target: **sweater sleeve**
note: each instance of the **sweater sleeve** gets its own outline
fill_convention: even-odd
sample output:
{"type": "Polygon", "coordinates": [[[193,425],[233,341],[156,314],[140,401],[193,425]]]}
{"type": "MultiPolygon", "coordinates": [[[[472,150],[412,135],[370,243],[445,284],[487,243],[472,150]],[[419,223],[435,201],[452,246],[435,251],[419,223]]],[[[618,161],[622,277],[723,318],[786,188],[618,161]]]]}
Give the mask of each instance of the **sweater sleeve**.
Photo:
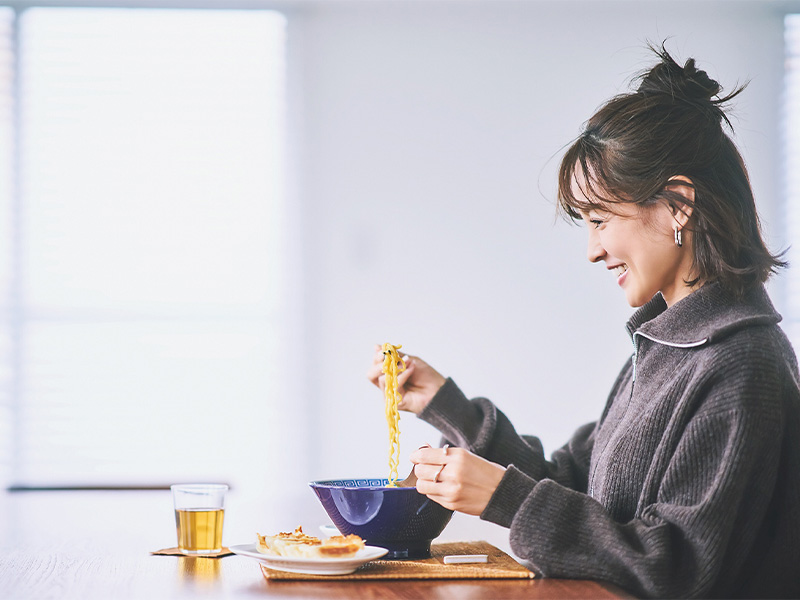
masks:
{"type": "Polygon", "coordinates": [[[564,487],[585,491],[596,423],[590,423],[579,428],[567,444],[553,453],[550,460],[546,460],[540,439],[533,436],[519,435],[507,417],[490,401],[484,398],[467,399],[452,379],[448,379],[419,417],[440,430],[449,444],[460,446],[491,461],[507,467],[512,464],[520,471],[535,480],[548,479],[559,482],[564,487]]]}
{"type": "Polygon", "coordinates": [[[597,500],[548,479],[538,480],[510,466],[481,518],[509,526],[511,547],[518,556],[531,562],[537,571],[547,577],[600,579],[610,581],[644,597],[701,597],[726,591],[735,594],[737,581],[743,576],[741,568],[768,510],[770,494],[764,493],[775,485],[782,441],[782,420],[774,386],[764,386],[764,372],[743,368],[737,373],[728,372],[700,392],[704,401],[684,430],[651,499],[643,499],[635,518],[628,522],[616,522],[597,500]]]}

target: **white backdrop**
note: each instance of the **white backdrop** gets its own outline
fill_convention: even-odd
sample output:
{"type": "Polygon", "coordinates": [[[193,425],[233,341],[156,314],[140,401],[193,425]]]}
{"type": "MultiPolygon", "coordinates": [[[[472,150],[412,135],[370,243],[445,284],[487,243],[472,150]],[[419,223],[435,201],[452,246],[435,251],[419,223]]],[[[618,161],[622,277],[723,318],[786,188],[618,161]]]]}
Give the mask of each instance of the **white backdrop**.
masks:
{"type": "MultiPolygon", "coordinates": [[[[784,10],[798,3],[765,1],[694,2],[342,2],[298,2],[289,13],[290,138],[293,169],[290,213],[296,318],[290,336],[296,344],[285,401],[301,407],[298,425],[309,437],[290,440],[298,479],[386,475],[388,443],[380,393],[364,379],[374,344],[389,341],[428,360],[445,375],[452,376],[469,396],[484,395],[498,403],[522,432],[540,435],[549,453],[566,441],[577,425],[598,418],[613,380],[631,350],[623,325],[631,312],[612,275],[585,260],[585,230],[555,219],[555,173],[561,152],[596,108],[611,95],[627,90],[630,76],[653,63],[644,42],[668,39],[667,47],[680,61],[692,56],[728,89],[749,78],[752,83],[736,104],[737,140],[747,160],[771,247],[783,246],[780,211],[780,102],[782,79],[784,10]]],[[[401,473],[409,452],[423,441],[437,442],[439,436],[427,425],[405,415],[401,424],[401,473]]],[[[780,309],[780,280],[771,286],[780,309]]]]}
{"type": "MultiPolygon", "coordinates": [[[[576,427],[599,416],[611,384],[632,349],[623,326],[631,312],[612,274],[585,259],[585,231],[555,218],[555,175],[561,151],[579,133],[582,123],[610,96],[627,90],[630,77],[654,62],[644,44],[668,39],[667,47],[680,61],[692,56],[728,89],[749,78],[750,86],[736,103],[737,141],[747,161],[769,243],[775,250],[786,245],[782,219],[781,126],[784,14],[800,10],[800,0],[579,1],[575,0],[226,0],[225,8],[275,8],[287,15],[287,205],[277,221],[286,225],[273,244],[283,243],[279,281],[271,288],[280,322],[271,341],[282,350],[270,360],[237,342],[242,359],[235,365],[276,391],[254,406],[237,383],[220,392],[222,442],[235,458],[218,461],[221,477],[233,476],[226,540],[247,539],[254,531],[286,530],[302,523],[286,522],[279,508],[290,495],[310,532],[326,518],[305,483],[310,479],[388,475],[388,440],[381,395],[365,378],[375,344],[388,341],[422,357],[456,381],[469,396],[490,396],[523,432],[539,435],[549,453],[565,442],[576,427]],[[244,520],[249,503],[263,516],[257,524],[244,520]]],[[[508,550],[506,530],[458,515],[444,533],[451,539],[485,539],[508,550]]],[[[401,474],[406,474],[408,453],[424,441],[437,442],[438,434],[420,421],[405,415],[401,424],[401,474]]],[[[90,5],[220,8],[220,0],[89,0],[90,5]]],[[[770,287],[779,310],[785,305],[780,278],[770,287]]],[[[270,278],[265,272],[253,275],[253,290],[270,278]]],[[[93,425],[103,427],[105,415],[99,412],[93,425]]],[[[191,393],[181,396],[191,408],[191,393]]],[[[0,526],[16,527],[13,518],[0,526]]]]}

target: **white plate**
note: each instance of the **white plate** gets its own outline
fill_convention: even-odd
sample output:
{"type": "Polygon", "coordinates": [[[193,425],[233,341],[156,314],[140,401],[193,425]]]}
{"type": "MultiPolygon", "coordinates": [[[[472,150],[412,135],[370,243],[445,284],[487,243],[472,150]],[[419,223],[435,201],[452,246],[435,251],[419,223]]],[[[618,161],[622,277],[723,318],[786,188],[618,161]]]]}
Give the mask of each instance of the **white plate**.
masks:
{"type": "Polygon", "coordinates": [[[380,547],[368,546],[358,551],[356,555],[348,558],[308,558],[276,556],[259,553],[255,543],[232,546],[229,546],[230,551],[238,555],[254,558],[269,568],[295,573],[322,575],[342,575],[352,573],[359,567],[368,562],[382,557],[388,553],[387,549],[380,547]]]}

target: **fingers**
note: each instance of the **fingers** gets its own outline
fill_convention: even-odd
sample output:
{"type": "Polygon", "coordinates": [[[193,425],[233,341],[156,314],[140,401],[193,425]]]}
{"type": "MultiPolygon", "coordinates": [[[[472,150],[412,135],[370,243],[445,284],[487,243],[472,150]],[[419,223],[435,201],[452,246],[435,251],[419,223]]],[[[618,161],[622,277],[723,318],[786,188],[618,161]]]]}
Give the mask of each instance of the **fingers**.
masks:
{"type": "Polygon", "coordinates": [[[385,376],[383,375],[381,365],[373,365],[368,369],[367,374],[367,378],[370,382],[379,387],[382,387],[381,382],[382,379],[385,379],[385,376]]]}
{"type": "Polygon", "coordinates": [[[447,508],[445,502],[450,500],[451,494],[452,494],[448,484],[441,482],[435,483],[431,481],[417,478],[416,488],[419,493],[424,495],[441,504],[447,508]]]}
{"type": "Polygon", "coordinates": [[[382,348],[380,345],[376,344],[374,347],[373,358],[373,364],[382,364],[384,359],[382,348]]]}
{"type": "Polygon", "coordinates": [[[506,468],[469,452],[461,448],[452,448],[448,450],[442,449],[422,449],[415,452],[415,458],[424,458],[425,462],[416,463],[414,471],[417,477],[416,487],[418,492],[422,493],[446,508],[473,515],[482,514],[495,492],[506,472],[506,468]]]}
{"type": "Polygon", "coordinates": [[[405,357],[405,361],[406,367],[404,371],[400,372],[397,379],[399,388],[403,388],[408,380],[412,377],[415,370],[415,364],[411,358],[405,357]]]}
{"type": "Polygon", "coordinates": [[[439,465],[429,464],[419,464],[414,466],[414,472],[418,479],[418,480],[425,481],[432,483],[441,483],[445,481],[445,470],[446,464],[439,465]]]}
{"type": "Polygon", "coordinates": [[[383,388],[380,381],[383,375],[382,370],[384,355],[383,357],[382,346],[375,344],[374,349],[372,363],[367,372],[367,379],[372,383],[378,387],[383,388]]]}
{"type": "Polygon", "coordinates": [[[447,444],[441,448],[423,447],[412,453],[411,460],[415,465],[414,472],[417,477],[417,489],[421,493],[432,496],[452,494],[454,485],[457,488],[461,486],[463,477],[462,468],[464,461],[471,453],[461,448],[452,448],[447,444]]]}
{"type": "MultiPolygon", "coordinates": [[[[384,378],[383,371],[384,356],[382,346],[375,344],[374,349],[372,363],[367,372],[367,379],[379,388],[383,389],[383,382],[384,378]]],[[[412,357],[403,354],[402,359],[405,365],[405,370],[401,371],[398,377],[398,385],[402,388],[405,383],[411,376],[408,366],[413,365],[412,357]]]]}
{"type": "MultiPolygon", "coordinates": [[[[425,480],[429,480],[437,484],[441,481],[440,477],[445,466],[444,462],[442,465],[426,462],[414,463],[414,475],[417,475],[417,482],[421,479],[425,480]]],[[[450,444],[445,444],[443,448],[438,448],[434,449],[430,444],[426,443],[425,445],[419,447],[418,451],[423,450],[428,454],[427,450],[437,450],[441,452],[443,456],[447,456],[448,449],[450,448],[450,444]]],[[[411,461],[413,464],[415,461],[411,461]]]]}
{"type": "Polygon", "coordinates": [[[448,443],[443,448],[434,448],[429,446],[425,446],[414,451],[410,456],[411,462],[418,465],[433,465],[440,466],[449,462],[459,461],[465,450],[461,448],[450,447],[448,443]]]}
{"type": "Polygon", "coordinates": [[[446,465],[419,464],[415,466],[414,472],[417,477],[416,485],[417,491],[448,508],[456,508],[451,506],[463,484],[459,482],[457,473],[452,464],[446,465]]]}

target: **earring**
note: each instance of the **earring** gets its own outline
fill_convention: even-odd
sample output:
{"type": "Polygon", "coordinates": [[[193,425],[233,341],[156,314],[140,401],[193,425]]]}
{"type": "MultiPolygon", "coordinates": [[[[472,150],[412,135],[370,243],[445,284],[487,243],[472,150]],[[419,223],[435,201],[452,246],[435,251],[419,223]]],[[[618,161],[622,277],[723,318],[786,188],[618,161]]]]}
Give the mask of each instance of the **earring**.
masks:
{"type": "Polygon", "coordinates": [[[674,231],[675,233],[675,243],[677,247],[682,247],[682,238],[681,229],[680,229],[676,227],[674,231]]]}

